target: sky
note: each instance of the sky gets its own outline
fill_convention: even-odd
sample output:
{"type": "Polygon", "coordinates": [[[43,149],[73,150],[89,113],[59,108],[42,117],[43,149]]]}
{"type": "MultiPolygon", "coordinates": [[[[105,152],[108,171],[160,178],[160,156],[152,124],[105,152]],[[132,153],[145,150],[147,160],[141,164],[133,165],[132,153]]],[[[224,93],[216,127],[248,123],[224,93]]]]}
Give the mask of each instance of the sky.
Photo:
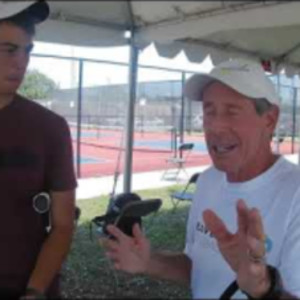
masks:
{"type": "MultiPolygon", "coordinates": [[[[33,54],[43,54],[64,56],[71,57],[78,57],[127,63],[129,58],[129,48],[125,46],[123,47],[106,48],[78,47],[65,45],[40,42],[36,42],[34,47],[33,54]]],[[[52,59],[48,58],[38,58],[33,55],[29,65],[29,69],[36,69],[44,73],[54,80],[62,89],[67,88],[76,87],[78,80],[78,63],[65,60],[52,59]]],[[[182,51],[173,59],[164,58],[159,56],[154,46],[151,45],[139,53],[139,65],[146,65],[157,66],[174,69],[179,69],[197,72],[209,72],[213,66],[209,57],[204,60],[202,64],[190,63],[182,51]]],[[[128,82],[128,68],[108,64],[90,63],[84,63],[84,86],[95,86],[128,82]]],[[[139,68],[138,79],[140,81],[169,80],[181,80],[181,75],[177,72],[171,72],[139,68]]]]}

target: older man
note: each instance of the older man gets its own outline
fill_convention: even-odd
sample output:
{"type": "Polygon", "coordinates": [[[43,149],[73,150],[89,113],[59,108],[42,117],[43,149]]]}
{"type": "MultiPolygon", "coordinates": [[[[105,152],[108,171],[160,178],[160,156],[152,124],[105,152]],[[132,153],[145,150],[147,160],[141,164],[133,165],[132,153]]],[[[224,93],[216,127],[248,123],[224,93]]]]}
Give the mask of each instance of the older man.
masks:
{"type": "Polygon", "coordinates": [[[185,92],[186,96],[203,104],[203,126],[208,149],[214,165],[202,174],[198,179],[197,188],[190,211],[187,228],[185,252],[171,255],[150,251],[149,242],[135,224],[133,238],[128,237],[112,226],[108,229],[117,239],[107,241],[108,255],[114,260],[116,268],[133,273],[141,273],[191,284],[194,298],[228,298],[232,296],[239,298],[291,298],[300,294],[300,170],[281,156],[272,153],[270,142],[279,116],[278,98],[272,84],[259,64],[240,59],[227,61],[214,68],[210,74],[194,75],[186,83],[185,92]]]}
{"type": "Polygon", "coordinates": [[[0,299],[25,297],[32,298],[47,296],[58,297],[58,285],[57,276],[71,243],[74,219],[74,191],[76,184],[73,168],[70,133],[66,121],[61,117],[39,105],[16,94],[16,92],[24,77],[33,45],[33,38],[36,24],[46,19],[49,13],[49,6],[44,2],[29,1],[25,2],[11,1],[0,1],[0,134],[1,138],[0,151],[0,193],[1,197],[0,226],[1,245],[0,250],[0,299]],[[47,215],[51,215],[51,230],[49,231],[47,215]]]}

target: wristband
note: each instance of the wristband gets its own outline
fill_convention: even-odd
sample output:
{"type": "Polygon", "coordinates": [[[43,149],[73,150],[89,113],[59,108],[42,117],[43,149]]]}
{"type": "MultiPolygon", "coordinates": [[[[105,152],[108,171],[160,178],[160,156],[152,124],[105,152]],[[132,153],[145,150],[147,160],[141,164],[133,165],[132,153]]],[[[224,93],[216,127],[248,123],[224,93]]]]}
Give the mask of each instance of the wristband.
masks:
{"type": "Polygon", "coordinates": [[[263,295],[259,298],[255,298],[246,293],[247,292],[242,291],[250,300],[255,299],[280,299],[281,294],[282,296],[283,289],[282,282],[280,274],[276,268],[272,266],[268,265],[267,266],[267,270],[269,275],[270,281],[270,287],[268,291],[263,295]]]}

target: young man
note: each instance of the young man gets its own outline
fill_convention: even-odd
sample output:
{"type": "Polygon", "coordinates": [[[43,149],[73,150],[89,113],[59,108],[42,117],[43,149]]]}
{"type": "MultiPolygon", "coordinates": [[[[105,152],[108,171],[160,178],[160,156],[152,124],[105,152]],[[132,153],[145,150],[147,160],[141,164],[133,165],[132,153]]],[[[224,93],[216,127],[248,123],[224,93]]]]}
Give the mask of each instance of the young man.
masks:
{"type": "Polygon", "coordinates": [[[108,231],[117,238],[106,242],[108,254],[115,263],[115,268],[134,273],[141,273],[191,284],[194,299],[218,298],[223,294],[224,300],[230,297],[243,298],[249,297],[274,299],[300,297],[300,172],[299,168],[271,151],[271,138],[277,123],[279,112],[277,96],[272,84],[259,64],[243,60],[232,60],[219,65],[208,75],[194,75],[186,83],[185,92],[186,96],[203,104],[203,126],[208,149],[214,165],[203,173],[199,178],[187,225],[186,246],[184,252],[171,255],[151,251],[149,242],[138,227],[134,226],[134,238],[129,238],[112,225],[108,231]]]}
{"type": "Polygon", "coordinates": [[[1,196],[0,227],[1,246],[0,251],[0,296],[4,298],[36,298],[44,296],[58,297],[58,273],[71,244],[74,219],[74,193],[76,182],[73,169],[72,148],[69,129],[66,122],[63,118],[35,103],[16,94],[25,74],[33,44],[33,38],[36,24],[46,19],[49,13],[49,6],[44,2],[32,2],[0,1],[0,134],[1,138],[0,149],[0,192],[1,196]],[[48,197],[36,198],[41,193],[50,195],[50,202],[44,201],[48,197]],[[49,233],[47,229],[48,214],[50,215],[51,227],[49,233]]]}

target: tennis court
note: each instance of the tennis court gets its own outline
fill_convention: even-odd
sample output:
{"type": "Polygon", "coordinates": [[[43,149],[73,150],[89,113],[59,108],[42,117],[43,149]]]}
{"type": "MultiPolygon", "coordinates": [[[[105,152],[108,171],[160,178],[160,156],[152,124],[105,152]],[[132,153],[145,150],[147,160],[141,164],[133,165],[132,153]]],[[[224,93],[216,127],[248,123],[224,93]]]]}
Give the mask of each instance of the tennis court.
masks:
{"type": "MultiPolygon", "coordinates": [[[[81,142],[80,146],[81,158],[81,163],[80,174],[82,178],[113,175],[117,167],[119,155],[121,155],[119,167],[120,172],[122,173],[124,164],[123,157],[124,152],[121,148],[122,132],[118,130],[101,129],[101,131],[93,129],[83,129],[81,135],[81,142]]],[[[159,170],[164,170],[167,168],[166,159],[174,155],[174,150],[172,150],[172,141],[168,132],[135,132],[134,137],[134,145],[132,167],[133,172],[145,172],[159,170]]],[[[193,167],[207,165],[211,163],[203,136],[199,134],[186,134],[183,142],[192,142],[195,146],[187,160],[186,167],[193,167]]],[[[280,144],[280,154],[291,154],[291,142],[287,140],[280,144]]],[[[76,150],[76,135],[73,128],[72,136],[73,138],[73,146],[76,150]]],[[[76,152],[73,159],[76,163],[76,152]]],[[[296,147],[295,151],[299,151],[296,147]]]]}
{"type": "MultiPolygon", "coordinates": [[[[122,132],[118,130],[104,130],[98,131],[94,129],[84,129],[81,133],[81,145],[80,143],[81,164],[80,173],[81,177],[94,177],[112,175],[116,171],[119,154],[121,157],[119,168],[122,173],[124,164],[123,157],[124,152],[121,148],[122,132]]],[[[136,132],[134,140],[133,161],[133,172],[144,172],[158,170],[163,170],[167,167],[166,163],[166,159],[174,154],[174,150],[172,150],[172,141],[169,133],[157,132],[136,132]]],[[[192,151],[188,159],[187,166],[205,165],[211,163],[207,154],[206,147],[202,137],[191,136],[185,139],[185,142],[191,142],[195,143],[195,150],[192,151]]],[[[72,133],[74,150],[76,148],[76,134],[73,128],[72,133]]],[[[73,159],[76,163],[76,152],[73,159]]]]}

